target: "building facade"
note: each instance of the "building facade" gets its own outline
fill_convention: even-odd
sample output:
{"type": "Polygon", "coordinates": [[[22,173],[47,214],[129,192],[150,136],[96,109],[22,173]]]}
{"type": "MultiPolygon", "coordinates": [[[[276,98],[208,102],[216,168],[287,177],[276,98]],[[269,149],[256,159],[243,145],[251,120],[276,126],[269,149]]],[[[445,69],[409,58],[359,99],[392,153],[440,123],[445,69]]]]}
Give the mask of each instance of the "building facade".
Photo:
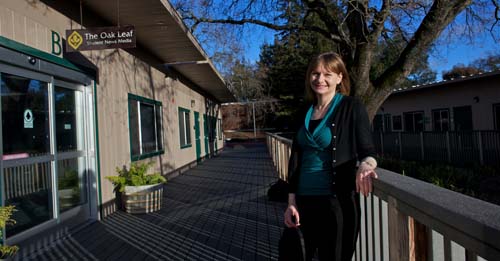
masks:
{"type": "Polygon", "coordinates": [[[482,130],[500,130],[500,71],[496,71],[420,86],[416,86],[405,89],[398,89],[393,92],[382,105],[374,119],[373,124],[374,130],[387,132],[396,131],[412,132],[429,131],[459,131],[482,130]]]}
{"type": "Polygon", "coordinates": [[[181,18],[167,1],[148,1],[120,0],[118,7],[115,1],[86,0],[82,1],[35,1],[1,0],[0,5],[0,58],[1,104],[0,152],[1,204],[17,206],[14,216],[17,225],[7,228],[4,240],[10,245],[27,242],[36,235],[102,218],[116,210],[113,185],[104,177],[117,174],[116,169],[138,161],[153,162],[153,170],[171,178],[222,149],[223,139],[220,124],[220,103],[235,101],[223,80],[197,41],[182,22],[181,18]],[[65,45],[65,29],[131,25],[135,27],[136,48],[95,50],[67,53],[65,45]]]}

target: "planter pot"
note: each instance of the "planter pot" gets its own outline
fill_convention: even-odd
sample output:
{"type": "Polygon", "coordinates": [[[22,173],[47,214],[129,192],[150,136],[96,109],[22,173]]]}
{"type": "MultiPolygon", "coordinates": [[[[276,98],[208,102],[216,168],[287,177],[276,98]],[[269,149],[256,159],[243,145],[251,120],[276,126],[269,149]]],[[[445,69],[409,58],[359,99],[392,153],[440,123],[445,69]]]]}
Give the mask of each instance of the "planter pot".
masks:
{"type": "Polygon", "coordinates": [[[133,186],[126,186],[124,191],[121,196],[122,200],[122,206],[124,210],[128,213],[138,214],[139,213],[148,213],[160,210],[162,201],[163,193],[163,184],[154,184],[156,185],[133,186]]]}

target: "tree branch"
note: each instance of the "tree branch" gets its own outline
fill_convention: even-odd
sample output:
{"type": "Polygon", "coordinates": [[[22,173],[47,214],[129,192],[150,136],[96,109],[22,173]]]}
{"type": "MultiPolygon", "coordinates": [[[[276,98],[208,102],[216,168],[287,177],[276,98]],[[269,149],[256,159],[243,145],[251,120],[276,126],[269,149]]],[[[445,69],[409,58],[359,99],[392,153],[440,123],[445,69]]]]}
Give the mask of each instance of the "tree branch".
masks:
{"type": "Polygon", "coordinates": [[[230,19],[232,18],[224,19],[220,19],[200,18],[193,16],[185,17],[185,19],[194,21],[193,28],[202,23],[223,24],[241,25],[248,24],[253,24],[262,26],[271,29],[278,31],[288,31],[292,30],[309,31],[313,31],[318,33],[335,42],[339,43],[344,42],[342,38],[328,31],[316,26],[298,25],[279,25],[271,23],[256,19],[230,19]]]}
{"type": "Polygon", "coordinates": [[[367,16],[368,4],[366,1],[354,0],[350,0],[348,3],[348,15],[346,16],[347,22],[347,26],[349,29],[350,35],[353,42],[356,42],[356,45],[368,43],[367,42],[368,29],[367,24],[367,16]]]}
{"type": "Polygon", "coordinates": [[[372,44],[376,44],[376,42],[379,38],[384,28],[384,24],[387,18],[390,14],[391,5],[390,0],[384,0],[381,8],[380,11],[375,14],[373,19],[372,26],[372,31],[369,36],[369,42],[372,44]]]}
{"type": "Polygon", "coordinates": [[[451,1],[441,0],[435,0],[432,6],[408,44],[401,53],[396,62],[385,71],[376,79],[372,82],[375,88],[374,92],[380,92],[387,97],[395,86],[401,83],[402,80],[410,74],[416,63],[416,58],[427,50],[430,46],[439,36],[446,26],[450,24],[453,19],[468,6],[472,3],[472,0],[455,0],[451,1]]]}
{"type": "Polygon", "coordinates": [[[311,1],[307,0],[301,0],[304,5],[312,12],[316,13],[324,24],[330,34],[338,38],[340,40],[335,42],[340,45],[340,49],[344,52],[340,54],[345,58],[353,59],[351,57],[354,47],[354,46],[349,37],[342,29],[342,25],[334,18],[337,16],[333,15],[339,10],[331,10],[326,3],[322,0],[315,0],[311,1]]]}
{"type": "Polygon", "coordinates": [[[490,30],[490,32],[493,38],[496,40],[496,38],[494,34],[493,33],[494,28],[500,20],[500,3],[496,0],[491,0],[492,3],[495,7],[495,12],[494,10],[495,17],[495,21],[491,27],[490,30]]]}

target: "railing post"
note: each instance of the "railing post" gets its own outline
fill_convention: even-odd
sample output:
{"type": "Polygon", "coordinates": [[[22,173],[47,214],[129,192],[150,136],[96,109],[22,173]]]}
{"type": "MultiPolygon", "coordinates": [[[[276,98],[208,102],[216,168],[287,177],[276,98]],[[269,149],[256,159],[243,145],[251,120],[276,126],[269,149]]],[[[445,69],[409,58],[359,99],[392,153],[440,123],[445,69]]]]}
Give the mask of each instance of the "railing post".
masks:
{"type": "Polygon", "coordinates": [[[402,136],[401,132],[398,132],[399,148],[399,154],[400,152],[399,157],[401,159],[403,159],[402,146],[402,136]]]}
{"type": "Polygon", "coordinates": [[[420,132],[420,136],[421,152],[421,157],[422,161],[425,160],[424,144],[424,139],[423,132],[424,131],[420,132]]]}
{"type": "Polygon", "coordinates": [[[398,211],[397,200],[389,195],[388,200],[388,214],[389,234],[389,260],[409,261],[409,244],[408,221],[408,217],[402,213],[398,211]]]}
{"type": "Polygon", "coordinates": [[[446,140],[447,152],[448,162],[451,162],[451,151],[450,140],[449,131],[446,131],[446,140]]]}
{"type": "Polygon", "coordinates": [[[384,155],[384,145],[383,132],[380,132],[380,138],[381,150],[381,154],[384,155]]]}
{"type": "Polygon", "coordinates": [[[478,133],[478,140],[479,154],[480,164],[483,165],[484,163],[483,147],[482,144],[482,132],[480,131],[476,132],[478,133]]]}
{"type": "Polygon", "coordinates": [[[427,227],[418,222],[414,218],[410,217],[409,220],[409,234],[410,244],[409,248],[410,254],[410,261],[427,261],[429,254],[428,247],[429,247],[427,227]]]}
{"type": "Polygon", "coordinates": [[[284,143],[282,142],[280,142],[280,156],[281,154],[280,161],[280,178],[282,178],[284,173],[284,163],[285,159],[284,150],[284,143]]]}

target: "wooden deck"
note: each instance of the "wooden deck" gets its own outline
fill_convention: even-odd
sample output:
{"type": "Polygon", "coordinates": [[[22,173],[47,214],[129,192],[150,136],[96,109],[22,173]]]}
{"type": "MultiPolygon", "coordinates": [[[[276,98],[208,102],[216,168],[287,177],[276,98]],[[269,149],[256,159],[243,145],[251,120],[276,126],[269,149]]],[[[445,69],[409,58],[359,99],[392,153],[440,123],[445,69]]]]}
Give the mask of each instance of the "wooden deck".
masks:
{"type": "Polygon", "coordinates": [[[227,148],[217,157],[207,160],[200,165],[169,181],[165,186],[162,210],[151,214],[133,215],[120,211],[103,220],[67,233],[53,242],[46,242],[37,250],[28,253],[24,251],[15,257],[19,260],[276,260],[278,253],[278,242],[283,224],[283,212],[286,207],[285,203],[268,202],[266,195],[268,185],[278,177],[264,144],[242,144],[227,148]]]}

